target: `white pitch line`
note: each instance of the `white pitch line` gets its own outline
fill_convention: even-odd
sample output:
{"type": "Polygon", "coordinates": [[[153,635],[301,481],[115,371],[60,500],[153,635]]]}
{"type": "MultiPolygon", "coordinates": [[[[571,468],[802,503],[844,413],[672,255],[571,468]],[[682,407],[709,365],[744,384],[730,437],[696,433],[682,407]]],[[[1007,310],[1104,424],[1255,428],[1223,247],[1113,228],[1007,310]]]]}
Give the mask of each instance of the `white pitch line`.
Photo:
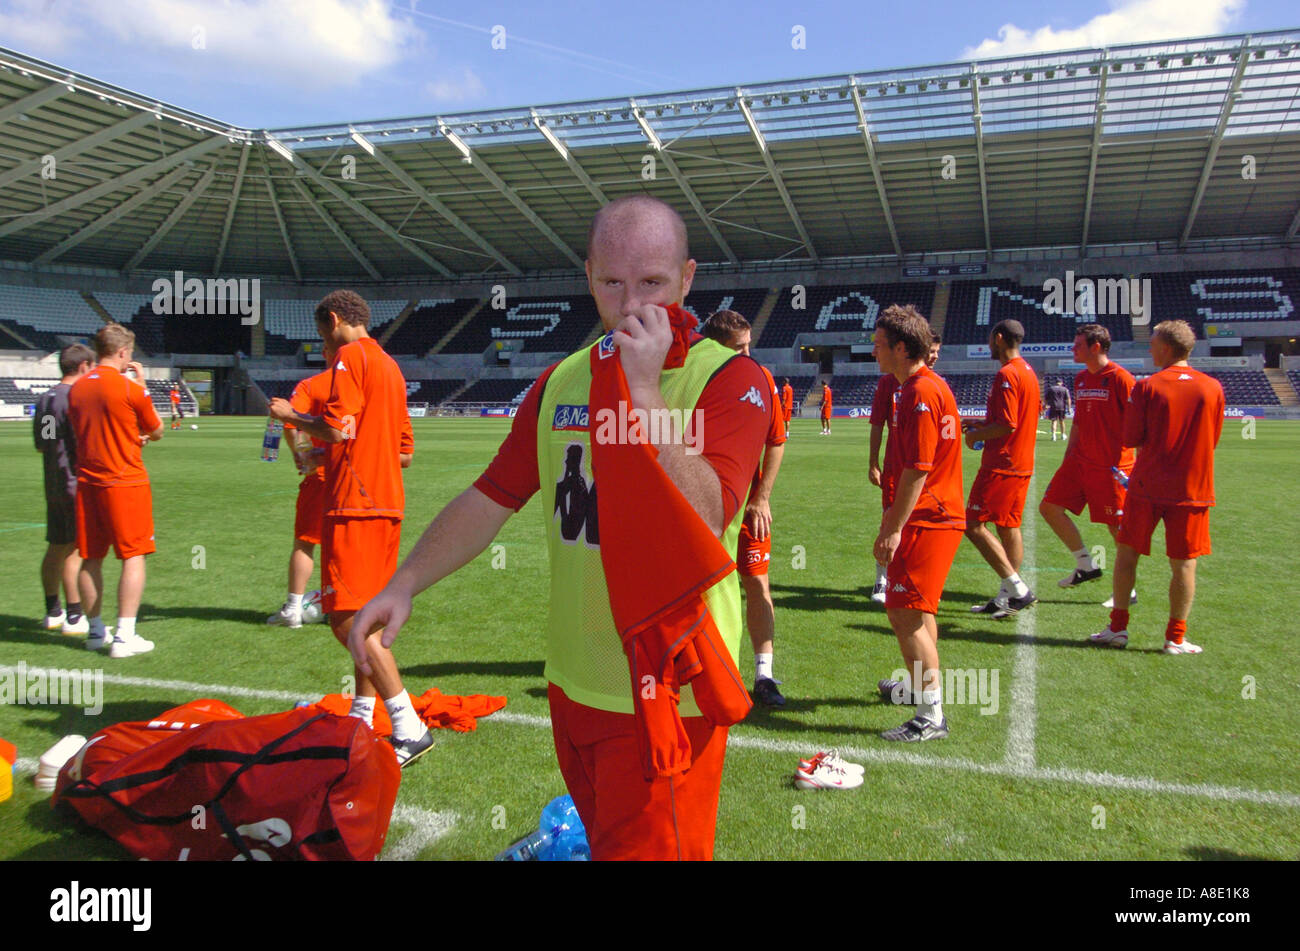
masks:
{"type": "MultiPolygon", "coordinates": [[[[1008,767],[1031,771],[1036,765],[1036,609],[1018,612],[1016,619],[1017,642],[1014,655],[1005,757],[1008,767]]],[[[1036,517],[1022,520],[1022,536],[1026,559],[1033,561],[1036,544],[1036,517]]],[[[1037,584],[1037,572],[1022,565],[1022,570],[1027,571],[1023,579],[1032,590],[1037,584]]],[[[1026,499],[1034,497],[1035,478],[1031,475],[1026,499]]]]}
{"type": "Polygon", "coordinates": [[[450,811],[436,812],[409,805],[396,805],[392,813],[391,826],[406,826],[409,831],[394,841],[391,837],[379,855],[381,861],[408,861],[416,859],[424,848],[449,833],[456,825],[459,820],[458,814],[450,811]]]}
{"type": "MultiPolygon", "coordinates": [[[[924,754],[910,754],[894,748],[871,748],[841,747],[841,752],[848,760],[929,767],[996,776],[1132,790],[1156,794],[1170,794],[1300,808],[1300,794],[1205,784],[1185,784],[1144,777],[1132,777],[1065,768],[1024,767],[1006,763],[982,763],[960,757],[943,757],[924,754]]],[[[222,685],[106,675],[104,682],[136,686],[189,690],[197,693],[275,699],[304,699],[311,691],[300,693],[222,685]]],[[[819,742],[812,739],[777,741],[733,731],[727,740],[730,747],[747,748],[782,754],[806,754],[819,742]]],[[[502,710],[483,719],[537,728],[551,727],[548,717],[502,710]]],[[[19,759],[19,772],[36,773],[37,760],[19,759]]],[[[43,668],[27,668],[31,673],[43,668]]]]}

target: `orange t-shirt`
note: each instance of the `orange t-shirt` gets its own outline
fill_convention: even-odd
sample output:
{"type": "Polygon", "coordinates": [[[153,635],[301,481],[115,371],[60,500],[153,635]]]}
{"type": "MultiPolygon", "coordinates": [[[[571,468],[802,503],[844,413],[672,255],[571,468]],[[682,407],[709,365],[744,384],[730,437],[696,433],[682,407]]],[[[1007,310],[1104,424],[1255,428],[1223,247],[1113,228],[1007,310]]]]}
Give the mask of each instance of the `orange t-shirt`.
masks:
{"type": "MultiPolygon", "coordinates": [[[[777,411],[779,394],[772,374],[765,367],[759,366],[767,382],[771,393],[771,420],[765,440],[765,448],[783,445],[786,441],[783,415],[777,411]]],[[[750,488],[750,496],[758,489],[762,476],[762,465],[760,457],[760,464],[756,472],[750,488]]]]}
{"type": "Polygon", "coordinates": [[[68,394],[68,417],[75,434],[77,449],[78,482],[94,486],[128,486],[149,485],[149,478],[142,459],[140,435],[153,432],[162,426],[146,389],[112,367],[101,364],[73,384],[68,394]]]}
{"type": "Polygon", "coordinates": [[[1168,505],[1201,507],[1214,505],[1213,454],[1222,430],[1225,402],[1224,392],[1218,380],[1188,366],[1171,366],[1135,384],[1124,419],[1123,444],[1139,449],[1128,485],[1128,494],[1168,505]]]}
{"type": "Polygon", "coordinates": [[[823,394],[823,400],[821,408],[821,416],[830,416],[832,407],[832,392],[829,386],[824,385],[823,394]]]}
{"type": "Polygon", "coordinates": [[[961,456],[961,426],[955,398],[945,380],[924,366],[904,382],[898,392],[890,438],[890,449],[897,445],[898,470],[916,469],[927,473],[919,500],[905,524],[912,526],[943,528],[965,528],[965,518],[961,456]]]}
{"type": "Polygon", "coordinates": [[[1122,445],[1123,420],[1135,379],[1129,371],[1112,361],[1098,373],[1094,374],[1085,368],[1075,376],[1075,415],[1073,424],[1076,431],[1072,453],[1077,460],[1088,465],[1109,468],[1115,465],[1127,472],[1134,463],[1134,451],[1122,445]]]}
{"type": "MultiPolygon", "coordinates": [[[[313,416],[322,416],[329,399],[331,380],[331,370],[326,370],[301,380],[295,387],[290,398],[291,407],[298,413],[313,416]]],[[[325,476],[324,461],[303,477],[323,480],[325,476]]],[[[312,448],[327,449],[329,444],[310,436],[312,448]]],[[[285,429],[296,429],[292,422],[286,422],[285,429]]]]}
{"type": "Polygon", "coordinates": [[[1001,437],[986,440],[981,461],[981,469],[1012,476],[1031,476],[1033,471],[1037,424],[1041,411],[1041,394],[1036,374],[1023,358],[1018,357],[1001,366],[996,375],[987,402],[986,423],[1003,423],[1013,428],[1013,432],[1001,437]]]}
{"type": "Polygon", "coordinates": [[[169,397],[170,401],[174,404],[178,404],[181,402],[181,398],[179,392],[175,390],[169,391],[169,397]]]}
{"type": "Polygon", "coordinates": [[[780,395],[782,409],[786,418],[790,417],[792,413],[793,399],[793,389],[791,385],[786,384],[782,387],[780,395]]]}
{"type": "Polygon", "coordinates": [[[322,417],[328,425],[344,433],[344,440],[330,445],[326,475],[325,515],[349,517],[379,516],[400,519],[404,511],[404,493],[399,460],[393,448],[402,444],[402,433],[410,427],[406,404],[406,385],[398,365],[373,338],[365,337],[339,348],[331,372],[330,390],[322,417]]]}

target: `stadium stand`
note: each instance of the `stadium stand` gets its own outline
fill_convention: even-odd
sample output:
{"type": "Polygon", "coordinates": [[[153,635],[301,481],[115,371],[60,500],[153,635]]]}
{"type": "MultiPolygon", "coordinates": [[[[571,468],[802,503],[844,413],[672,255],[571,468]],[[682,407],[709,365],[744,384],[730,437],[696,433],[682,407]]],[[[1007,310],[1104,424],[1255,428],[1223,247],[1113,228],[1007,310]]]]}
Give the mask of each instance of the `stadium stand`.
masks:
{"type": "MultiPolygon", "coordinates": [[[[38,350],[54,351],[65,344],[59,337],[80,339],[94,334],[105,323],[77,291],[69,290],[0,284],[0,325],[7,327],[38,350]]],[[[9,334],[0,334],[0,348],[21,349],[21,344],[9,334]]]]}
{"type": "Polygon", "coordinates": [[[510,298],[504,311],[485,307],[446,344],[441,353],[481,353],[498,340],[519,339],[524,341],[523,350],[531,352],[571,352],[577,349],[596,328],[599,319],[594,302],[589,295],[573,296],[556,295],[544,297],[510,298]]]}
{"type": "MultiPolygon", "coordinates": [[[[796,408],[803,403],[817,378],[815,374],[811,375],[789,376],[790,384],[793,391],[793,403],[796,408]]],[[[782,375],[775,375],[775,380],[779,388],[782,382],[782,375]]]]}
{"type": "Polygon", "coordinates": [[[462,379],[407,379],[407,396],[408,402],[422,402],[434,406],[442,402],[458,389],[464,386],[466,381],[462,379]]]}
{"type": "Polygon", "coordinates": [[[792,346],[799,333],[862,331],[869,332],[878,313],[893,304],[914,304],[924,314],[929,314],[934,300],[935,284],[928,282],[817,286],[807,288],[805,306],[797,311],[792,307],[793,297],[790,288],[783,288],[756,347],[771,348],[792,346]]]}
{"type": "Polygon", "coordinates": [[[1243,370],[1239,371],[1205,370],[1207,374],[1217,379],[1223,387],[1227,405],[1250,405],[1257,406],[1280,405],[1280,401],[1266,375],[1260,371],[1243,370]]]}
{"type": "Polygon", "coordinates": [[[1296,392],[1298,398],[1300,398],[1300,371],[1292,370],[1288,370],[1286,374],[1288,380],[1293,388],[1296,392]]]}
{"type": "Polygon", "coordinates": [[[465,403],[519,403],[534,381],[525,379],[485,379],[476,382],[457,398],[456,402],[465,403]]]}
{"type": "MultiPolygon", "coordinates": [[[[706,290],[692,291],[683,303],[684,309],[696,316],[701,323],[712,313],[720,310],[729,309],[738,312],[752,323],[756,320],[760,308],[768,292],[766,288],[748,288],[732,290],[706,290]]],[[[750,346],[757,346],[752,341],[750,346]]]]}
{"type": "Polygon", "coordinates": [[[385,348],[390,354],[409,355],[423,355],[438,343],[464,316],[478,302],[472,299],[435,298],[420,300],[417,306],[386,342],[385,348]]]}
{"type": "MultiPolygon", "coordinates": [[[[1131,317],[1127,314],[1048,314],[1043,307],[1047,294],[1041,285],[1022,285],[1009,279],[986,279],[952,282],[944,329],[944,342],[954,344],[986,344],[991,327],[1004,319],[1016,319],[1024,325],[1028,343],[1070,342],[1074,336],[1074,330],[1079,324],[1094,322],[1107,326],[1113,341],[1129,341],[1133,339],[1131,317]]],[[[1116,277],[1105,274],[1096,278],[1116,277]]]]}
{"type": "Polygon", "coordinates": [[[870,407],[880,376],[842,376],[832,378],[830,382],[833,404],[838,407],[870,407]]]}
{"type": "Polygon", "coordinates": [[[1142,277],[1150,279],[1154,303],[1153,320],[1182,319],[1190,323],[1199,338],[1206,337],[1204,324],[1238,321],[1298,321],[1296,304],[1300,299],[1300,269],[1278,268],[1267,270],[1225,270],[1148,274],[1142,277]]]}

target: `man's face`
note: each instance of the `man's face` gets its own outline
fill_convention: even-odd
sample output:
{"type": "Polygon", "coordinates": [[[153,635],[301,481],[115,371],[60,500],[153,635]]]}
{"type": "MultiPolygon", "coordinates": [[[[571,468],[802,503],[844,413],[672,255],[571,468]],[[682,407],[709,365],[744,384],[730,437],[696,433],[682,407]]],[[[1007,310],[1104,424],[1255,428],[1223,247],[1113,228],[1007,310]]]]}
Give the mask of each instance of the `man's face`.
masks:
{"type": "Polygon", "coordinates": [[[873,355],[880,366],[882,373],[889,374],[895,372],[892,363],[892,355],[889,347],[888,338],[882,328],[876,328],[873,334],[873,355]]]}
{"type": "Polygon", "coordinates": [[[642,305],[668,306],[681,303],[689,292],[696,266],[694,259],[681,260],[681,250],[676,241],[670,239],[665,229],[620,241],[606,238],[597,241],[586,264],[589,286],[605,331],[613,330],[629,312],[642,305]]]}
{"type": "Polygon", "coordinates": [[[1076,363],[1087,364],[1090,349],[1085,337],[1081,334],[1075,336],[1073,343],[1072,355],[1073,359],[1076,363]]]}
{"type": "Polygon", "coordinates": [[[995,333],[990,335],[989,344],[991,355],[994,359],[1001,360],[1005,349],[1002,345],[1001,336],[995,333]]]}
{"type": "Polygon", "coordinates": [[[1154,335],[1150,337],[1149,348],[1154,363],[1157,369],[1163,369],[1174,362],[1171,358],[1171,350],[1168,344],[1161,336],[1154,335]]]}
{"type": "Polygon", "coordinates": [[[925,362],[928,368],[932,368],[937,362],[940,353],[941,345],[937,343],[932,343],[925,362]]]}
{"type": "Polygon", "coordinates": [[[751,330],[747,329],[733,335],[729,344],[730,348],[740,354],[748,356],[750,352],[751,330]]]}

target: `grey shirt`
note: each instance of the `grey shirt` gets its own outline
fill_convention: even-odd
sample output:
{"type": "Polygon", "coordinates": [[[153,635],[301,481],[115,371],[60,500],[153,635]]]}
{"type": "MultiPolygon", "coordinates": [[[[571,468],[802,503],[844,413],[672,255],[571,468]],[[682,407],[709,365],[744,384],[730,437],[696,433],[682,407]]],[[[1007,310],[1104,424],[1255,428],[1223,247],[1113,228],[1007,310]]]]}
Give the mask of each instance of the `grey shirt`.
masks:
{"type": "Polygon", "coordinates": [[[68,394],[72,385],[60,382],[49,389],[36,400],[33,424],[33,432],[35,447],[42,452],[44,459],[44,476],[46,491],[62,491],[75,495],[77,478],[77,458],[75,436],[68,420],[68,394]]]}

